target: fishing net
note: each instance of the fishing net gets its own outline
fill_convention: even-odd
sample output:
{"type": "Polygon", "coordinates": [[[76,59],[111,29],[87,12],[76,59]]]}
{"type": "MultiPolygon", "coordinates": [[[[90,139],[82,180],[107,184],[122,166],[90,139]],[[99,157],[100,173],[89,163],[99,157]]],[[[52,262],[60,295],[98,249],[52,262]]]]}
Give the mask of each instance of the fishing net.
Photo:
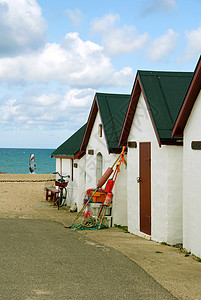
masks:
{"type": "MultiPolygon", "coordinates": [[[[102,229],[108,227],[107,224],[107,218],[105,217],[106,209],[103,204],[105,200],[106,195],[103,191],[99,189],[94,195],[91,200],[87,205],[80,215],[79,215],[71,226],[72,229],[77,230],[85,230],[102,229]]],[[[84,204],[86,203],[93,192],[93,190],[91,189],[86,191],[85,195],[84,204]]]]}

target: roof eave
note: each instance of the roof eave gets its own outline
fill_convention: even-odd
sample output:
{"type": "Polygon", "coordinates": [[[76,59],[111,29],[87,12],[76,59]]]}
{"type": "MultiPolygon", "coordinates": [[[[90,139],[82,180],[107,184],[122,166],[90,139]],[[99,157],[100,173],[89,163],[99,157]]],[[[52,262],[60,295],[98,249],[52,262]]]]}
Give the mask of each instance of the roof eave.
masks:
{"type": "Polygon", "coordinates": [[[130,102],[128,107],[122,130],[120,137],[119,143],[119,147],[126,146],[132,123],[135,113],[137,105],[141,91],[141,88],[139,82],[139,76],[137,73],[135,80],[131,94],[130,102]]]}
{"type": "Polygon", "coordinates": [[[59,154],[57,155],[51,155],[51,159],[53,157],[57,158],[61,158],[64,159],[62,158],[69,159],[73,159],[74,157],[74,155],[65,155],[59,154]]]}
{"type": "Polygon", "coordinates": [[[182,137],[183,135],[183,131],[184,129],[191,112],[194,104],[200,91],[201,87],[201,55],[195,69],[194,74],[192,79],[185,97],[182,105],[175,123],[172,132],[172,137],[182,137]]]}
{"type": "MultiPolygon", "coordinates": [[[[100,111],[99,102],[98,104],[97,96],[96,99],[98,110],[100,114],[100,117],[103,128],[104,134],[105,132],[105,130],[104,123],[102,119],[102,117],[100,111]]],[[[105,138],[108,151],[108,153],[113,153],[111,152],[110,151],[107,138],[106,134],[105,134],[105,138]]]]}
{"type": "Polygon", "coordinates": [[[146,106],[152,123],[156,136],[159,146],[160,147],[161,147],[161,143],[159,135],[153,119],[152,114],[150,110],[146,95],[143,88],[142,83],[141,84],[139,73],[137,73],[133,89],[131,94],[131,98],[129,106],[127,112],[122,131],[120,138],[119,144],[120,148],[122,146],[126,146],[128,137],[130,132],[131,127],[136,110],[140,95],[142,93],[145,100],[146,106]]]}
{"type": "Polygon", "coordinates": [[[81,159],[86,153],[86,151],[79,151],[74,155],[74,159],[81,159]]]}
{"type": "Polygon", "coordinates": [[[176,140],[178,139],[169,139],[165,140],[165,139],[161,141],[161,146],[166,145],[181,146],[183,146],[183,140],[181,139],[176,140]]]}
{"type": "Polygon", "coordinates": [[[86,128],[82,142],[80,149],[80,152],[85,152],[90,136],[92,130],[96,115],[97,115],[98,108],[96,95],[95,95],[91,110],[89,115],[86,128]]]}
{"type": "Polygon", "coordinates": [[[108,150],[109,154],[113,153],[114,154],[120,154],[122,150],[123,149],[110,149],[108,150]]]}

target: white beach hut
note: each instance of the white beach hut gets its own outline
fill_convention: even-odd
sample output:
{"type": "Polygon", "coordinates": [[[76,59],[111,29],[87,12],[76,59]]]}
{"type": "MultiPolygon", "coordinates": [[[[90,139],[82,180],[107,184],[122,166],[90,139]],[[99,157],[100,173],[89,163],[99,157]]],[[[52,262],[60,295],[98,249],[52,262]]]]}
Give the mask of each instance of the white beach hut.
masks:
{"type": "Polygon", "coordinates": [[[120,145],[128,145],[127,162],[128,162],[127,179],[128,226],[128,229],[131,233],[150,238],[156,241],[173,244],[182,242],[182,178],[183,170],[182,166],[183,162],[182,155],[182,139],[175,139],[171,137],[173,125],[192,77],[192,73],[168,72],[138,71],[135,80],[127,113],[120,140],[120,145]]]}
{"type": "Polygon", "coordinates": [[[71,206],[72,202],[76,202],[78,210],[80,210],[83,204],[82,197],[83,191],[85,191],[85,181],[86,177],[85,170],[85,152],[80,152],[80,148],[86,127],[86,123],[68,139],[61,145],[52,153],[52,157],[56,157],[56,171],[63,175],[70,175],[69,183],[67,189],[67,205],[71,206]]]}
{"type": "Polygon", "coordinates": [[[201,57],[200,57],[193,76],[192,80],[185,98],[179,113],[173,129],[173,137],[183,137],[184,142],[183,151],[183,247],[197,256],[201,258],[201,181],[201,57]]]}
{"type": "MultiPolygon", "coordinates": [[[[86,152],[85,158],[86,160],[86,189],[96,187],[97,183],[107,168],[112,166],[114,162],[121,152],[122,148],[118,146],[120,134],[121,134],[123,124],[131,95],[96,93],[89,116],[86,129],[80,150],[82,152],[86,152]]],[[[125,166],[122,164],[120,173],[118,175],[113,192],[114,194],[112,209],[113,224],[123,225],[127,225],[127,178],[125,166]]]]}

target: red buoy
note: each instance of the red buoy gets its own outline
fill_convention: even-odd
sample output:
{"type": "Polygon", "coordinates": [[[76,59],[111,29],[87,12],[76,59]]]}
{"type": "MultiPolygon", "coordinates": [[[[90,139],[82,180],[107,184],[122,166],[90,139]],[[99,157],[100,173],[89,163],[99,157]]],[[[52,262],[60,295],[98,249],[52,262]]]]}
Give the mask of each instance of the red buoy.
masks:
{"type": "Polygon", "coordinates": [[[108,193],[107,193],[104,203],[105,206],[109,206],[111,203],[113,198],[113,194],[114,193],[110,192],[108,193]]]}
{"type": "Polygon", "coordinates": [[[107,183],[104,192],[105,190],[105,193],[111,192],[113,188],[114,184],[114,180],[113,179],[109,179],[107,183]]]}

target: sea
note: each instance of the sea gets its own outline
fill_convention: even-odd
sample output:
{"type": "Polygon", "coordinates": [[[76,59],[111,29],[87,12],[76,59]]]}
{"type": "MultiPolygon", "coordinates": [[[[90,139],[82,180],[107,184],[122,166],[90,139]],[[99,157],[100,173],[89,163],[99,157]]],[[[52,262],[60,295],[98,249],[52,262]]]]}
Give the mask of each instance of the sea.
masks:
{"type": "Polygon", "coordinates": [[[56,160],[55,158],[51,158],[51,153],[56,149],[37,149],[17,148],[0,148],[0,173],[19,174],[29,174],[30,172],[29,168],[30,154],[34,154],[35,158],[36,166],[34,173],[39,174],[52,174],[56,169],[56,160]]]}

